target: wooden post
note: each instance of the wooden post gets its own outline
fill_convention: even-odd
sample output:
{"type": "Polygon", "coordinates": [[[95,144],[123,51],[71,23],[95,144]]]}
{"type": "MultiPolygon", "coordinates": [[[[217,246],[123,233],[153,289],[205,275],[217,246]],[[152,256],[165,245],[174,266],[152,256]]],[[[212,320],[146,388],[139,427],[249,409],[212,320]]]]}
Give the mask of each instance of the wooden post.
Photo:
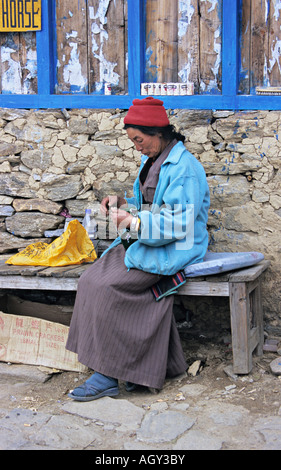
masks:
{"type": "Polygon", "coordinates": [[[264,333],[263,322],[263,310],[261,296],[261,282],[259,278],[255,288],[252,292],[252,313],[253,317],[254,325],[257,330],[258,343],[254,350],[258,356],[262,356],[263,354],[264,333]]]}
{"type": "Polygon", "coordinates": [[[250,345],[250,308],[249,295],[246,283],[244,282],[238,283],[230,283],[230,301],[231,323],[232,338],[233,360],[233,369],[235,373],[244,374],[248,374],[252,368],[252,353],[250,345]]]}

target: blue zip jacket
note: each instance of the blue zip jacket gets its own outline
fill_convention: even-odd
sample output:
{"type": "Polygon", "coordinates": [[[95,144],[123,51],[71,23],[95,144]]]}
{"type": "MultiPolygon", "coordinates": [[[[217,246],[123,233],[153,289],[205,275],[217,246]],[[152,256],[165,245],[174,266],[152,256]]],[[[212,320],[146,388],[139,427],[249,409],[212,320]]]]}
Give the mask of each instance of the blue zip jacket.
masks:
{"type": "MultiPolygon", "coordinates": [[[[178,142],[172,149],[167,158],[162,164],[152,206],[149,209],[142,205],[142,196],[139,185],[139,177],[135,181],[133,189],[134,198],[126,198],[128,204],[137,208],[141,223],[138,238],[126,251],[124,261],[128,269],[134,268],[161,275],[172,275],[190,264],[202,262],[208,246],[208,234],[207,229],[208,211],[210,203],[209,190],[204,169],[200,162],[186,149],[182,142],[178,142]]],[[[119,236],[104,253],[104,255],[113,247],[121,242],[119,236]]],[[[141,170],[148,157],[142,156],[141,170]]]]}

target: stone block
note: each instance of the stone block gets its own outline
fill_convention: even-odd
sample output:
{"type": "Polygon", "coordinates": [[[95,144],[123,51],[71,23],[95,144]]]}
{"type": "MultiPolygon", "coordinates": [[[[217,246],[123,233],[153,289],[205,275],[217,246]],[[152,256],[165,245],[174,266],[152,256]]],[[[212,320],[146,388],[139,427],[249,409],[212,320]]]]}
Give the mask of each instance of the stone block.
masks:
{"type": "Polygon", "coordinates": [[[250,201],[250,192],[249,183],[246,177],[238,175],[229,176],[219,175],[211,176],[207,178],[210,190],[211,206],[218,208],[236,206],[243,205],[245,202],[250,201]]]}
{"type": "Polygon", "coordinates": [[[6,230],[16,236],[19,236],[25,238],[39,237],[44,236],[44,231],[58,228],[59,224],[64,222],[64,217],[48,214],[44,214],[40,212],[33,212],[31,217],[31,212],[19,212],[11,216],[6,218],[6,230]]]}

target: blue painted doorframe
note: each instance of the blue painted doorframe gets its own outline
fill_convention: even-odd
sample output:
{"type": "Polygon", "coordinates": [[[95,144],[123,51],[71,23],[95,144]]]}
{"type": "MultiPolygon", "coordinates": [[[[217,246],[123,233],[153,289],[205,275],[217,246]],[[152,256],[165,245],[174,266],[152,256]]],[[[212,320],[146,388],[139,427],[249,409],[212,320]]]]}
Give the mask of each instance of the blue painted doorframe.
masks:
{"type": "MultiPolygon", "coordinates": [[[[55,94],[56,64],[55,0],[42,0],[42,30],[36,33],[37,46],[38,88],[38,94],[26,95],[20,95],[6,94],[0,95],[0,106],[12,108],[68,108],[111,108],[128,109],[134,98],[141,98],[140,90],[143,79],[145,40],[144,32],[145,0],[128,0],[128,94],[107,96],[79,94],[55,94]]],[[[223,0],[222,17],[222,95],[162,96],[166,108],[196,109],[267,110],[281,110],[281,96],[238,95],[240,61],[239,54],[239,15],[242,5],[242,0],[223,0]]]]}

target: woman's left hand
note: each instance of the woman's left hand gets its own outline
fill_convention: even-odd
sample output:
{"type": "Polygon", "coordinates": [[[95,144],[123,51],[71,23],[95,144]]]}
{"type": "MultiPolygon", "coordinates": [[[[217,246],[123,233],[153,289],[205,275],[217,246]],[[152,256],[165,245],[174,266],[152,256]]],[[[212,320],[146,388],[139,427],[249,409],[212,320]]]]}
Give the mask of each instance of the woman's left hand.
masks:
{"type": "Polygon", "coordinates": [[[110,216],[112,221],[116,226],[118,231],[122,230],[123,229],[129,228],[133,218],[132,214],[131,214],[126,211],[121,209],[117,209],[116,207],[112,207],[110,211],[110,216]]]}

